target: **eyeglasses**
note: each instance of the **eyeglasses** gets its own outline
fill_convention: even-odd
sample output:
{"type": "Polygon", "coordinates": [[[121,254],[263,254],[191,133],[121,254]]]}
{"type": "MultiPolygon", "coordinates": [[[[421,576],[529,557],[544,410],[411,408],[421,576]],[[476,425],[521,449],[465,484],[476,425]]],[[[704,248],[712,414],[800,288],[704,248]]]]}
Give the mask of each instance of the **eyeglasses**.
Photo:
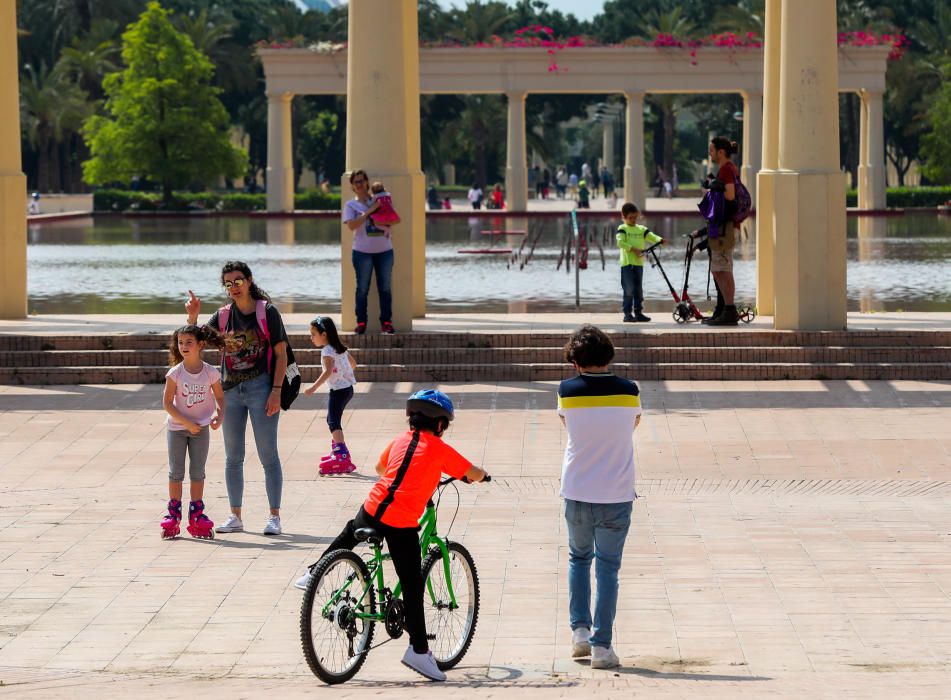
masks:
{"type": "Polygon", "coordinates": [[[368,181],[365,179],[354,179],[351,184],[354,185],[360,185],[367,184],[368,181]]]}
{"type": "Polygon", "coordinates": [[[241,288],[247,280],[244,278],[237,278],[231,281],[224,281],[222,286],[226,289],[230,289],[233,287],[241,288]]]}

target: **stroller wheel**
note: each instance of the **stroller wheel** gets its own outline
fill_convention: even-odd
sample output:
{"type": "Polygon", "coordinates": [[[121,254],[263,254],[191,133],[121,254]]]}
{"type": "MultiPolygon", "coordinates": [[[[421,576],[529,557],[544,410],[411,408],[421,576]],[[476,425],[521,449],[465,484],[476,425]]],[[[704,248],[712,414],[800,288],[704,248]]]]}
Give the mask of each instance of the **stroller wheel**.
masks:
{"type": "Polygon", "coordinates": [[[749,324],[756,318],[756,309],[751,305],[746,305],[738,308],[738,319],[744,323],[749,324]]]}
{"type": "Polygon", "coordinates": [[[679,324],[684,324],[690,321],[692,317],[690,306],[683,302],[679,302],[675,308],[672,315],[674,321],[679,324]]]}

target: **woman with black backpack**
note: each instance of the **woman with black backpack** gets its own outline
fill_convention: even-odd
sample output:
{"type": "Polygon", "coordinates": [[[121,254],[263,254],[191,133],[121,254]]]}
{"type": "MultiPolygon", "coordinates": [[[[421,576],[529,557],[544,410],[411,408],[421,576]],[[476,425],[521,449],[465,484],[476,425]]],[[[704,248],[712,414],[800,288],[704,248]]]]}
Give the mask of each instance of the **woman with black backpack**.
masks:
{"type": "MultiPolygon", "coordinates": [[[[226,457],[225,477],[231,510],[229,518],[215,529],[219,534],[244,531],[241,515],[244,485],[243,471],[247,422],[250,417],[258,455],[263,466],[270,513],[263,531],[265,535],[281,535],[280,510],[283,480],[282,467],[278,451],[277,440],[283,386],[288,366],[288,345],[286,332],[281,315],[266,293],[255,284],[250,268],[244,262],[232,261],[222,267],[221,282],[229,297],[229,303],[214,312],[207,325],[226,336],[221,368],[222,384],[229,411],[225,413],[222,430],[226,457]]],[[[185,305],[189,324],[196,324],[201,307],[200,299],[189,290],[189,298],[185,305]]]]}

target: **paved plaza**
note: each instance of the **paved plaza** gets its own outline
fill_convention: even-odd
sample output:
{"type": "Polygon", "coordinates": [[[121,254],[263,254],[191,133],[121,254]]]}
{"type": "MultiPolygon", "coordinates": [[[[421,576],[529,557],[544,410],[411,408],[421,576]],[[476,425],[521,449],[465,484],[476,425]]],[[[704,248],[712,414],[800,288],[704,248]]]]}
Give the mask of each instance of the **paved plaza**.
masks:
{"type": "MultiPolygon", "coordinates": [[[[639,498],[624,559],[615,643],[624,667],[600,672],[570,658],[566,583],[567,549],[557,490],[565,435],[554,412],[556,383],[444,385],[459,407],[448,441],[495,476],[491,484],[460,487],[461,504],[450,533],[473,550],[482,584],[482,607],[474,644],[445,687],[433,688],[397,663],[405,638],[376,649],[353,682],[326,691],[305,665],[297,638],[301,593],[290,584],[356,510],[370,486],[373,459],[404,424],[403,401],[414,384],[360,384],[343,426],[360,470],[349,477],[317,478],[316,461],[326,451],[325,394],[302,398],[282,418],[280,433],[285,475],[282,537],[263,537],[265,502],[261,468],[249,445],[245,513],[246,532],[209,541],[159,539],[167,474],[161,388],[155,385],[0,387],[0,693],[23,698],[91,697],[105,693],[133,693],[138,697],[294,697],[309,694],[480,697],[570,697],[593,692],[605,697],[804,697],[945,696],[951,677],[951,474],[951,384],[911,382],[642,382],[646,416],[636,436],[639,498]]],[[[221,434],[215,434],[205,498],[213,520],[226,515],[221,434]]],[[[443,531],[452,521],[456,494],[450,490],[439,513],[443,531]]]]}

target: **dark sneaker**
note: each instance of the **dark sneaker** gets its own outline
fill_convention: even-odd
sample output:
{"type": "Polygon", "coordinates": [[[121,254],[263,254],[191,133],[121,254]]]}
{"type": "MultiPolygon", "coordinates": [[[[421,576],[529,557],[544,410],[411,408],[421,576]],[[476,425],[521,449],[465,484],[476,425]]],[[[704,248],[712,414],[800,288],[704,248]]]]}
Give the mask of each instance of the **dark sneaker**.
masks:
{"type": "Polygon", "coordinates": [[[723,307],[718,307],[720,308],[715,308],[711,315],[700,320],[702,324],[708,324],[715,319],[719,318],[723,312],[723,307]]]}
{"type": "Polygon", "coordinates": [[[383,322],[381,325],[381,332],[384,334],[388,334],[390,335],[395,334],[395,330],[391,322],[383,322]]]}
{"type": "Polygon", "coordinates": [[[738,314],[735,306],[725,306],[722,314],[721,315],[710,320],[707,324],[709,326],[719,327],[728,326],[738,326],[738,314]]]}
{"type": "Polygon", "coordinates": [[[625,315],[622,320],[623,322],[628,323],[632,323],[636,321],[635,317],[631,315],[625,315]]]}
{"type": "Polygon", "coordinates": [[[633,319],[637,322],[650,322],[651,318],[647,316],[640,312],[636,312],[633,319]]]}
{"type": "Polygon", "coordinates": [[[363,322],[358,322],[353,332],[358,335],[362,335],[366,333],[367,324],[363,322]]]}

